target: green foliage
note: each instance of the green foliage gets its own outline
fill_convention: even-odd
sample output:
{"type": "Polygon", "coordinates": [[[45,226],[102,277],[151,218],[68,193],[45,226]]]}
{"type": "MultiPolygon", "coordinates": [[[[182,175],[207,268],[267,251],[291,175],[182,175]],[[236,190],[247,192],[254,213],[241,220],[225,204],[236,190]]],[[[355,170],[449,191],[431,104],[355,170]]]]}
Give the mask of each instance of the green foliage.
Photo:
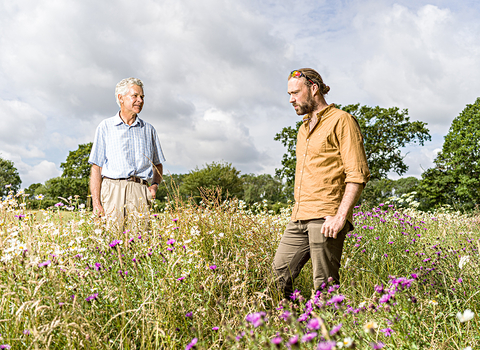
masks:
{"type": "Polygon", "coordinates": [[[160,202],[164,202],[168,200],[168,198],[173,198],[178,195],[181,187],[183,183],[183,179],[185,178],[186,174],[165,174],[163,177],[163,181],[159,185],[156,194],[156,199],[160,201],[160,202]]]}
{"type": "Polygon", "coordinates": [[[453,121],[444,142],[442,149],[435,160],[435,167],[426,171],[422,174],[421,193],[424,198],[424,206],[428,208],[444,204],[448,204],[458,208],[470,209],[480,202],[480,97],[473,104],[469,104],[453,121]]]}
{"type": "Polygon", "coordinates": [[[88,188],[85,187],[85,183],[84,179],[70,178],[59,177],[55,177],[46,181],[44,185],[38,186],[35,191],[35,195],[43,194],[46,200],[54,200],[58,201],[59,197],[67,198],[71,196],[73,197],[77,195],[84,201],[87,196],[87,192],[88,188]]]}
{"type": "Polygon", "coordinates": [[[243,199],[247,204],[251,204],[265,200],[266,200],[270,203],[287,202],[283,193],[283,184],[279,179],[268,174],[257,175],[251,174],[246,174],[241,177],[243,184],[243,199]]]}
{"type": "Polygon", "coordinates": [[[364,138],[364,144],[369,167],[371,174],[371,179],[377,179],[386,178],[389,172],[395,172],[399,175],[403,174],[408,170],[408,166],[404,163],[400,148],[412,143],[418,143],[423,146],[425,141],[430,141],[431,137],[425,123],[418,121],[410,121],[407,108],[401,111],[396,107],[387,108],[363,106],[356,104],[343,107],[341,108],[355,117],[359,122],[364,138]]]}
{"type": "MultiPolygon", "coordinates": [[[[422,145],[431,138],[425,122],[415,121],[410,122],[407,110],[399,111],[398,107],[387,108],[363,106],[355,104],[339,108],[353,115],[358,121],[364,137],[364,144],[368,163],[371,174],[371,179],[385,179],[388,173],[393,171],[400,175],[404,174],[408,170],[408,166],[404,163],[400,148],[412,143],[418,143],[422,145]]],[[[281,132],[276,134],[274,140],[279,141],[288,149],[283,156],[281,163],[284,168],[276,169],[276,175],[285,180],[290,192],[293,193],[296,158],[295,150],[297,133],[303,121],[298,121],[295,129],[291,127],[285,127],[281,132]]]]}
{"type": "Polygon", "coordinates": [[[368,206],[372,206],[377,204],[386,202],[391,197],[400,197],[405,194],[417,191],[420,180],[414,177],[409,177],[405,178],[401,178],[397,180],[385,179],[374,179],[368,182],[364,190],[360,199],[360,203],[365,204],[368,206]]]}
{"type": "Polygon", "coordinates": [[[229,163],[219,162],[213,162],[210,164],[206,164],[201,170],[197,167],[184,177],[182,185],[180,190],[182,194],[188,197],[192,196],[195,200],[200,201],[202,196],[201,195],[200,189],[214,189],[221,188],[222,192],[222,199],[227,199],[227,193],[229,197],[236,197],[241,199],[243,194],[243,184],[241,178],[239,177],[240,171],[239,171],[229,163]]]}
{"type": "Polygon", "coordinates": [[[18,171],[15,167],[13,162],[9,160],[4,159],[0,157],[0,198],[7,195],[12,190],[15,194],[19,189],[21,184],[21,180],[18,171]],[[6,186],[10,185],[7,189],[6,186]]]}
{"type": "Polygon", "coordinates": [[[91,166],[88,162],[93,143],[92,142],[85,144],[80,144],[77,150],[73,151],[70,151],[65,162],[60,165],[63,170],[62,177],[69,178],[88,179],[90,175],[90,170],[91,166]]]}

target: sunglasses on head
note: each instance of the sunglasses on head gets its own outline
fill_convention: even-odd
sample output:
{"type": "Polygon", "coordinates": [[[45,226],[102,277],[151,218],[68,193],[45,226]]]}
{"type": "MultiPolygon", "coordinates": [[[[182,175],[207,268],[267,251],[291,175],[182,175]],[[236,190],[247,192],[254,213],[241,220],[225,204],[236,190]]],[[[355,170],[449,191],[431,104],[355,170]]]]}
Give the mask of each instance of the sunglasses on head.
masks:
{"type": "Polygon", "coordinates": [[[310,82],[310,83],[315,84],[315,82],[309,78],[303,73],[301,71],[295,70],[290,73],[291,77],[295,78],[299,78],[303,77],[310,82]]]}

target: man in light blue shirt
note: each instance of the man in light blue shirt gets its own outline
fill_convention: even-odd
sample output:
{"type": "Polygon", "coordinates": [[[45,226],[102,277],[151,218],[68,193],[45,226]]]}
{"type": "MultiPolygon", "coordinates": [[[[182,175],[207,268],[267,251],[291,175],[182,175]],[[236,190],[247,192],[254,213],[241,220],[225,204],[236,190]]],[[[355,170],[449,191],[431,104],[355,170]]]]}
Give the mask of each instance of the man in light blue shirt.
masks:
{"type": "Polygon", "coordinates": [[[143,212],[149,208],[162,179],[163,169],[162,164],[165,160],[157,134],[153,126],[138,117],[144,105],[143,83],[139,79],[127,78],[118,83],[115,90],[117,103],[120,107],[119,113],[110,118],[103,120],[97,128],[93,145],[89,160],[91,167],[90,187],[94,212],[99,215],[113,216],[122,221],[127,213],[132,211],[143,212]]]}

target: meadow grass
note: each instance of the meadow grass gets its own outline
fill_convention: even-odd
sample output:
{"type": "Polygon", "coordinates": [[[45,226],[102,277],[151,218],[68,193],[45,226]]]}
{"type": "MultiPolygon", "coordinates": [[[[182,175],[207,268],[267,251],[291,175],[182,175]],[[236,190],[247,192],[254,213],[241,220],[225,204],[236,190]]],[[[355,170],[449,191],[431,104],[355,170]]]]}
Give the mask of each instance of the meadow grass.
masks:
{"type": "Polygon", "coordinates": [[[355,231],[349,233],[344,246],[340,286],[326,285],[322,292],[312,293],[311,267],[308,263],[295,283],[296,291],[290,300],[282,300],[276,289],[271,266],[276,249],[290,215],[287,209],[276,215],[260,202],[248,210],[240,200],[220,201],[215,193],[207,193],[200,205],[173,200],[162,213],[151,213],[149,220],[140,214],[132,218],[124,230],[118,231],[83,209],[64,210],[57,208],[28,214],[21,205],[23,197],[11,195],[0,204],[0,348],[25,349],[62,349],[66,348],[111,349],[272,349],[280,348],[323,349],[353,348],[362,349],[474,349],[480,347],[479,317],[480,303],[480,220],[478,216],[444,211],[424,213],[411,208],[397,208],[392,205],[380,205],[374,208],[355,208],[355,231]]]}

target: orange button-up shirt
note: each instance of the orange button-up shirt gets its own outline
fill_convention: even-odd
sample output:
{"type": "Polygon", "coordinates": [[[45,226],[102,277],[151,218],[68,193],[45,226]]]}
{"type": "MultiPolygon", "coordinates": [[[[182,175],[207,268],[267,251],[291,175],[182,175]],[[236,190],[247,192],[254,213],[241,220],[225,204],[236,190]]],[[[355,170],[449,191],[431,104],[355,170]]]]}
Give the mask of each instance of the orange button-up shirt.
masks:
{"type": "MultiPolygon", "coordinates": [[[[292,214],[292,220],[304,220],[334,216],[337,212],[345,191],[346,183],[351,182],[365,185],[370,177],[361,131],[357,120],[348,113],[336,108],[332,103],[317,114],[318,122],[310,132],[309,124],[310,116],[306,116],[297,136],[296,155],[295,192],[295,203],[292,214]]],[[[347,215],[347,220],[353,224],[353,207],[347,215]]]]}

